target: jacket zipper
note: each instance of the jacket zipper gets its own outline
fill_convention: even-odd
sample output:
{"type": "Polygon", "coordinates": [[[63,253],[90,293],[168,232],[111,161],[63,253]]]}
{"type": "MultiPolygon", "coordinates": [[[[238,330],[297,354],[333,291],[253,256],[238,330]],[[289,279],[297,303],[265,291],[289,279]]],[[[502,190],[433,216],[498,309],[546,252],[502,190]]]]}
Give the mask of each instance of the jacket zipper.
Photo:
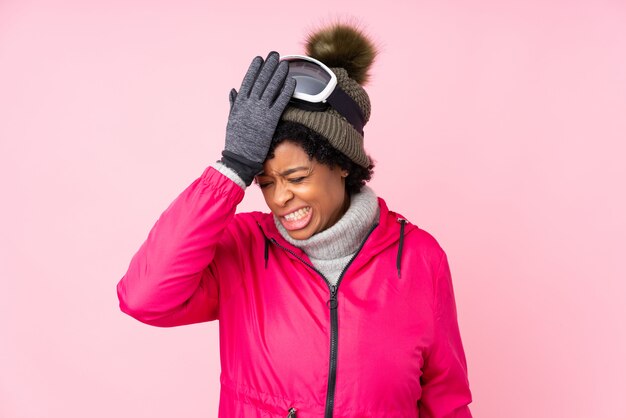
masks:
{"type": "Polygon", "coordinates": [[[336,285],[332,285],[322,273],[291,250],[278,243],[275,238],[271,238],[271,241],[280,248],[288,252],[316,272],[322,277],[329,288],[330,294],[330,298],[327,304],[330,310],[331,330],[329,372],[325,413],[324,418],[333,418],[333,412],[335,396],[336,379],[337,357],[338,335],[338,321],[337,308],[338,304],[337,295],[338,288],[347,270],[362,249],[370,235],[378,225],[376,222],[371,228],[353,256],[343,269],[339,277],[336,285]]]}

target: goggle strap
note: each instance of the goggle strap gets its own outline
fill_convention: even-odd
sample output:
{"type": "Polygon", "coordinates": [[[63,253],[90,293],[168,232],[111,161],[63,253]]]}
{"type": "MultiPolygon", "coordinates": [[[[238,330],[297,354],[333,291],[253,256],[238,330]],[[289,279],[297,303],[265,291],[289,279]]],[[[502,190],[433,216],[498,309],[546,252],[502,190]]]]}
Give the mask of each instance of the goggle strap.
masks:
{"type": "Polygon", "coordinates": [[[343,116],[346,118],[359,134],[363,135],[363,130],[365,123],[364,117],[357,103],[342,89],[337,85],[326,101],[343,116]]]}
{"type": "Polygon", "coordinates": [[[329,103],[325,102],[317,102],[313,103],[301,99],[297,99],[292,97],[290,100],[290,105],[296,108],[308,111],[312,111],[317,112],[326,110],[330,105],[329,103]]]}

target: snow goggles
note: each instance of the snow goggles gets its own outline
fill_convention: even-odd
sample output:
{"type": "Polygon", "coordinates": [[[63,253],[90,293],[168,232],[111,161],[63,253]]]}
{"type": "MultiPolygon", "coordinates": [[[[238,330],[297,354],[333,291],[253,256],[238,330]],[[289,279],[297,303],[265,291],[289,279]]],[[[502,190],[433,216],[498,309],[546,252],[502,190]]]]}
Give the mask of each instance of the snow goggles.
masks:
{"type": "Polygon", "coordinates": [[[295,91],[290,101],[291,106],[309,111],[324,111],[330,106],[347,119],[350,124],[362,135],[365,119],[361,110],[357,103],[338,85],[335,73],[323,63],[311,57],[300,55],[288,55],[281,57],[281,61],[287,61],[289,66],[288,75],[296,80],[295,91]]]}

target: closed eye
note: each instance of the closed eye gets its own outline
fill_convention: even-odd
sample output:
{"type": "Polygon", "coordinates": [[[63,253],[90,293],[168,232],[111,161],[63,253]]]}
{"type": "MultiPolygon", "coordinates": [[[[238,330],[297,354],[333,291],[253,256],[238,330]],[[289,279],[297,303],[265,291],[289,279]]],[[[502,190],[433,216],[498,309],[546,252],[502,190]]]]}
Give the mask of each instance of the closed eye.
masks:
{"type": "Polygon", "coordinates": [[[296,178],[292,178],[288,180],[291,183],[296,184],[301,183],[304,179],[305,181],[306,177],[298,177],[296,178]]]}

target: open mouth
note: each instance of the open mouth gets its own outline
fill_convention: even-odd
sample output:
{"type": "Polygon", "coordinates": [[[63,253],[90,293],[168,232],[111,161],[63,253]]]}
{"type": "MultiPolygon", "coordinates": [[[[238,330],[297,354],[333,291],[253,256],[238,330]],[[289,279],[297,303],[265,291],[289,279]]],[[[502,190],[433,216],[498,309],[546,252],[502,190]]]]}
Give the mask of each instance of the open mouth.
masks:
{"type": "Polygon", "coordinates": [[[312,215],[312,211],[311,207],[305,207],[293,212],[279,218],[282,224],[286,229],[290,231],[294,230],[301,229],[307,226],[311,219],[312,215]]]}
{"type": "Polygon", "coordinates": [[[305,217],[309,212],[311,208],[310,207],[306,207],[291,213],[284,216],[285,219],[290,222],[299,220],[305,217]]]}

